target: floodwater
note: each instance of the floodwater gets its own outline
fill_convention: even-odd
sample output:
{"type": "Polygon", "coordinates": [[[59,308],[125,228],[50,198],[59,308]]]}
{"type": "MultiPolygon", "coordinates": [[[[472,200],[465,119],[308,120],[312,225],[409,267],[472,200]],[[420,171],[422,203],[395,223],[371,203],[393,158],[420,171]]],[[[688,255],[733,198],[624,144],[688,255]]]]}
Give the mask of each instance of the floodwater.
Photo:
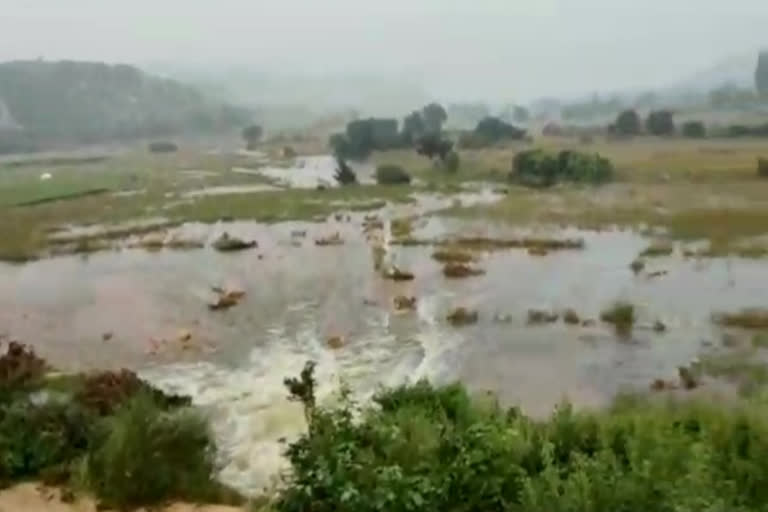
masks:
{"type": "MultiPolygon", "coordinates": [[[[280,185],[295,188],[316,188],[320,186],[331,187],[339,186],[334,177],[337,168],[336,161],[333,156],[321,156],[297,157],[292,167],[273,167],[267,166],[253,170],[236,168],[233,172],[250,174],[255,173],[271,180],[280,185]]],[[[374,167],[369,164],[349,162],[350,167],[356,174],[359,182],[365,184],[374,183],[374,167]]]]}
{"type": "MultiPolygon", "coordinates": [[[[382,385],[393,385],[425,377],[441,383],[459,379],[476,391],[495,391],[504,403],[520,405],[529,414],[544,415],[565,396],[579,406],[601,406],[623,388],[645,389],[653,379],[674,377],[677,367],[694,359],[704,345],[719,340],[720,332],[711,324],[710,313],[764,305],[768,279],[764,264],[753,260],[686,260],[678,256],[650,259],[645,273],[635,276],[627,266],[649,242],[630,232],[593,232],[541,228],[523,233],[495,224],[422,217],[416,221],[414,237],[480,236],[499,237],[529,235],[584,239],[586,248],[532,256],[522,249],[483,253],[476,264],[487,273],[466,279],[446,280],[429,247],[393,247],[396,265],[415,273],[414,281],[399,283],[383,280],[373,269],[371,249],[361,226],[364,213],[322,223],[284,223],[267,226],[253,223],[185,224],[170,233],[209,241],[223,233],[258,242],[257,248],[237,253],[219,253],[211,249],[151,252],[132,250],[48,259],[19,266],[0,265],[0,333],[33,345],[54,364],[63,369],[131,366],[162,389],[189,394],[209,411],[220,448],[221,479],[246,492],[257,493],[271,486],[285,463],[281,455],[285,442],[300,434],[305,426],[299,405],[287,401],[283,378],[297,375],[307,360],[316,360],[321,399],[328,399],[344,380],[362,400],[382,385]],[[600,311],[616,300],[628,300],[639,306],[639,322],[630,337],[620,337],[608,326],[525,325],[528,309],[561,310],[572,307],[584,319],[598,319],[600,311]],[[212,286],[243,289],[247,294],[240,304],[227,311],[208,311],[212,286]],[[444,318],[458,305],[478,310],[478,324],[455,329],[444,318]],[[417,296],[418,306],[415,312],[393,312],[392,300],[397,295],[417,296]],[[319,247],[313,241],[338,233],[345,244],[319,247]],[[341,335],[345,345],[335,350],[328,347],[327,338],[341,335]],[[661,335],[650,328],[659,319],[669,328],[661,335]],[[652,279],[647,273],[665,269],[668,274],[652,279]]],[[[378,214],[387,219],[441,208],[455,199],[422,197],[416,204],[388,206],[378,214]]],[[[465,203],[493,200],[492,194],[459,195],[465,203]]]]}

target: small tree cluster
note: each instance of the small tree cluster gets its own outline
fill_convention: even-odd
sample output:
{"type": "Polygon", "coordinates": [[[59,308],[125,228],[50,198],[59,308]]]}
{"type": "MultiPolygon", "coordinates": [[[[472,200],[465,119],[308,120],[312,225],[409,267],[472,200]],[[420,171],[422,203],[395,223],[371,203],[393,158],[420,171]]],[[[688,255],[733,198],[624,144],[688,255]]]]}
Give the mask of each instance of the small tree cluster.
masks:
{"type": "Polygon", "coordinates": [[[675,127],[673,119],[673,113],[668,110],[659,110],[650,112],[646,120],[646,131],[650,134],[658,136],[664,136],[673,135],[675,132],[675,127]]]}
{"type": "Polygon", "coordinates": [[[249,150],[253,150],[257,148],[260,141],[263,135],[263,130],[261,126],[253,124],[255,125],[250,125],[244,128],[242,132],[242,137],[246,143],[246,148],[249,150]]]}
{"type": "Polygon", "coordinates": [[[618,135],[629,136],[639,135],[641,131],[641,122],[640,118],[635,110],[629,109],[621,112],[617,117],[615,122],[609,128],[610,131],[618,135]]]}
{"type": "Polygon", "coordinates": [[[706,137],[706,127],[704,123],[700,121],[686,121],[682,126],[681,133],[682,131],[683,136],[690,138],[702,138],[706,137]]]}
{"type": "Polygon", "coordinates": [[[513,181],[529,186],[548,187],[562,181],[597,184],[607,182],[613,177],[614,169],[611,162],[597,154],[590,154],[569,150],[564,150],[556,153],[538,149],[519,152],[513,160],[513,167],[510,177],[513,181]]]}

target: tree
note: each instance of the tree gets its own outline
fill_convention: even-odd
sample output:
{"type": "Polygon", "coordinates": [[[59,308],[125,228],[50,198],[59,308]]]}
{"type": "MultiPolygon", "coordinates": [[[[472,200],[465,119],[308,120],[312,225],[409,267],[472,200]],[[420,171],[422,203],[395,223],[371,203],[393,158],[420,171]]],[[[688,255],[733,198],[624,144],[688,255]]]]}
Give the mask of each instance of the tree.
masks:
{"type": "Polygon", "coordinates": [[[451,141],[442,139],[439,134],[429,133],[420,138],[417,143],[417,150],[418,154],[425,156],[431,159],[438,157],[442,160],[444,160],[453,147],[453,143],[451,141]]]}
{"type": "Polygon", "coordinates": [[[491,142],[496,142],[503,139],[520,140],[524,138],[526,132],[510,124],[504,122],[498,118],[489,116],[481,120],[474,129],[475,134],[491,142]]]}
{"type": "Polygon", "coordinates": [[[755,82],[758,93],[763,96],[768,96],[768,51],[761,51],[758,58],[757,66],[755,72],[755,82]]]}
{"type": "Polygon", "coordinates": [[[528,109],[522,106],[515,106],[513,110],[513,120],[518,123],[525,123],[529,120],[530,116],[528,109]]]}
{"type": "Polygon", "coordinates": [[[668,110],[659,110],[650,112],[646,120],[646,131],[653,135],[661,136],[672,135],[675,131],[675,127],[673,119],[673,113],[668,110]]]}
{"type": "Polygon", "coordinates": [[[253,124],[248,126],[244,128],[242,132],[242,136],[246,144],[247,149],[251,150],[256,148],[263,135],[263,130],[261,126],[253,124]]]}
{"type": "Polygon", "coordinates": [[[612,129],[619,135],[636,135],[640,133],[641,127],[641,122],[636,110],[629,109],[621,112],[618,116],[612,129]]]}
{"type": "Polygon", "coordinates": [[[401,135],[403,142],[410,145],[414,143],[418,138],[424,134],[425,130],[425,126],[423,118],[419,111],[415,111],[404,118],[401,135]]]}
{"type": "Polygon", "coordinates": [[[357,184],[357,176],[347,163],[343,158],[337,156],[336,160],[337,164],[337,168],[334,177],[339,184],[343,186],[348,185],[357,184]]]}
{"type": "Polygon", "coordinates": [[[436,103],[431,103],[422,108],[422,115],[424,122],[426,132],[431,133],[440,133],[443,125],[447,119],[447,114],[444,108],[440,105],[436,103]]]}
{"type": "Polygon", "coordinates": [[[702,138],[706,137],[706,127],[703,122],[699,121],[686,121],[682,126],[682,132],[683,136],[690,138],[702,138]]]}

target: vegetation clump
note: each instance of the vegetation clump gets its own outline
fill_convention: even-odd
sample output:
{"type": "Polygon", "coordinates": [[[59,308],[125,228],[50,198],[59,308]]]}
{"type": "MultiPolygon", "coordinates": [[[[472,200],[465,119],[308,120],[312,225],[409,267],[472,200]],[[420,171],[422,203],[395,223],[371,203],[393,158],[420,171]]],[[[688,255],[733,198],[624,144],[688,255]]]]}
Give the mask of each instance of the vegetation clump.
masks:
{"type": "Polygon", "coordinates": [[[528,325],[540,325],[544,324],[553,323],[557,321],[560,315],[556,312],[552,311],[530,309],[527,314],[527,321],[528,325]]]}
{"type": "Polygon", "coordinates": [[[721,325],[729,327],[738,327],[748,329],[768,329],[768,310],[762,309],[745,309],[741,311],[732,313],[722,313],[714,315],[715,322],[721,325]]]}
{"type": "Polygon", "coordinates": [[[581,320],[577,312],[573,309],[568,309],[564,310],[563,316],[563,320],[566,324],[573,325],[577,325],[581,323],[581,320]]]}
{"type": "Polygon", "coordinates": [[[378,392],[370,406],[359,406],[347,398],[334,408],[316,407],[313,399],[307,403],[309,430],[286,451],[292,470],[275,507],[280,512],[351,510],[359,511],[398,510],[464,511],[469,510],[623,511],[672,510],[760,510],[768,498],[768,461],[764,456],[768,435],[768,419],[751,405],[726,406],[694,399],[664,401],[622,396],[608,410],[576,412],[568,403],[559,405],[548,419],[531,419],[515,408],[504,409],[492,400],[473,398],[459,383],[439,388],[423,382],[378,392]]]}
{"type": "Polygon", "coordinates": [[[379,165],[376,170],[376,180],[379,185],[405,185],[411,183],[411,177],[402,167],[395,165],[379,165]]]}
{"type": "Polygon", "coordinates": [[[600,318],[603,322],[612,324],[615,326],[616,330],[622,333],[628,333],[632,328],[636,320],[635,313],[635,308],[633,304],[625,302],[617,302],[601,313],[600,318]]]}
{"type": "Polygon", "coordinates": [[[521,152],[514,156],[512,172],[510,174],[510,180],[529,186],[548,187],[560,182],[599,184],[609,181],[613,177],[614,169],[611,162],[597,154],[593,155],[571,150],[565,150],[555,153],[540,149],[534,149],[521,152]]]}
{"type": "Polygon", "coordinates": [[[334,175],[334,179],[342,186],[348,185],[352,185],[357,184],[357,176],[351,168],[343,158],[337,157],[337,167],[334,175]]]}
{"type": "Polygon", "coordinates": [[[443,263],[471,263],[474,259],[473,254],[457,249],[445,248],[447,249],[438,249],[432,253],[432,258],[437,261],[443,263]]]}
{"type": "Polygon", "coordinates": [[[178,151],[178,147],[175,143],[167,141],[157,141],[155,142],[151,142],[148,146],[149,151],[152,153],[170,153],[178,151]]]}
{"type": "Polygon", "coordinates": [[[671,255],[674,251],[674,246],[671,242],[665,241],[659,241],[653,243],[646,248],[640,253],[640,257],[654,257],[667,256],[671,255]]]}
{"type": "Polygon", "coordinates": [[[230,236],[228,232],[225,232],[212,243],[213,248],[221,252],[230,252],[250,249],[258,246],[257,241],[245,241],[236,237],[230,236]]]}
{"type": "Polygon", "coordinates": [[[7,347],[6,353],[0,356],[0,396],[10,393],[29,386],[37,382],[42,379],[47,369],[47,365],[43,359],[37,356],[33,349],[17,342],[10,342],[7,347]]]}
{"type": "Polygon", "coordinates": [[[172,408],[191,405],[191,400],[188,396],[168,395],[144,382],[132,371],[124,369],[119,371],[105,371],[86,375],[73,398],[85,408],[94,412],[101,416],[107,416],[112,414],[122,405],[141,392],[150,395],[157,404],[164,408],[172,408]]]}
{"type": "Polygon", "coordinates": [[[757,173],[759,177],[768,178],[768,158],[758,158],[757,163],[757,173]]]}
{"type": "Polygon", "coordinates": [[[458,327],[476,324],[479,319],[478,311],[470,310],[464,307],[458,307],[452,311],[447,315],[446,319],[452,326],[458,327]]]}
{"type": "Polygon", "coordinates": [[[481,269],[474,268],[465,263],[457,262],[446,262],[443,268],[443,273],[446,278],[464,278],[474,276],[483,275],[485,272],[481,269]]]}
{"type": "Polygon", "coordinates": [[[706,126],[703,122],[699,121],[688,121],[683,124],[681,130],[682,135],[688,138],[705,138],[707,134],[706,126]]]}

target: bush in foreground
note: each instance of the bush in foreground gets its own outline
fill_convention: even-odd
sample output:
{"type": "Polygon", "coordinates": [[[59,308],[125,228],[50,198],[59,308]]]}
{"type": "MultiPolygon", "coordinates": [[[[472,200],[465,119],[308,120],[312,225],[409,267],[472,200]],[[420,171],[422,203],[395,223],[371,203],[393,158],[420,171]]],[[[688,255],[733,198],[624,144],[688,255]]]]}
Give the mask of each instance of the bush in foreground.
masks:
{"type": "Polygon", "coordinates": [[[555,153],[539,149],[522,151],[516,155],[513,161],[513,168],[510,178],[514,181],[531,186],[551,186],[560,181],[597,184],[609,181],[613,176],[614,170],[611,162],[597,154],[589,154],[577,151],[565,150],[555,153]]]}
{"type": "Polygon", "coordinates": [[[764,510],[768,497],[768,417],[758,410],[735,407],[725,408],[712,403],[623,400],[607,411],[577,413],[568,405],[559,406],[549,419],[538,421],[523,416],[516,409],[504,410],[491,400],[472,399],[460,384],[438,388],[423,382],[378,393],[372,406],[359,408],[346,399],[337,409],[313,408],[309,416],[309,432],[289,447],[287,454],[294,472],[276,507],[283,512],[352,510],[359,511],[463,511],[488,510],[537,511],[626,511],[764,510]]]}
{"type": "Polygon", "coordinates": [[[376,170],[376,180],[379,185],[392,185],[409,184],[411,181],[411,177],[402,167],[395,165],[379,165],[376,170]]]}
{"type": "Polygon", "coordinates": [[[217,497],[219,486],[212,480],[214,471],[214,446],[205,420],[193,411],[183,410],[171,413],[164,412],[148,394],[139,394],[113,416],[105,420],[84,463],[83,475],[87,485],[104,504],[112,506],[141,506],[171,499],[206,501],[217,497]]]}

